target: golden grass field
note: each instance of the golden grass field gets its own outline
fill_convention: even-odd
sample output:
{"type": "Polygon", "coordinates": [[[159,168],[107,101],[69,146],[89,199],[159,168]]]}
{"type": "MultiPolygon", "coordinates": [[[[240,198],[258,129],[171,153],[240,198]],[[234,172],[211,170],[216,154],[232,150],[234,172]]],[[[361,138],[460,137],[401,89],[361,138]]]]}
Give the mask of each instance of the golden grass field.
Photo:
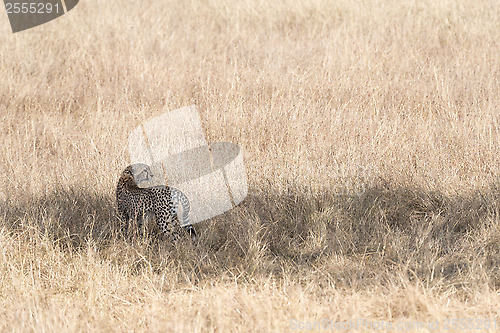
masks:
{"type": "Polygon", "coordinates": [[[312,331],[326,331],[317,324],[366,320],[363,324],[330,331],[372,331],[379,323],[403,324],[393,331],[494,332],[500,325],[500,7],[496,1],[412,0],[335,1],[319,0],[102,1],[84,0],[61,19],[12,35],[4,10],[0,17],[0,330],[21,332],[112,331],[219,332],[284,332],[316,321],[312,331]],[[151,236],[132,243],[120,236],[114,198],[115,181],[128,163],[127,136],[138,124],[161,113],[191,104],[198,106],[208,141],[237,143],[244,149],[250,195],[235,210],[196,225],[200,234],[198,243],[183,242],[176,248],[151,236]]]}

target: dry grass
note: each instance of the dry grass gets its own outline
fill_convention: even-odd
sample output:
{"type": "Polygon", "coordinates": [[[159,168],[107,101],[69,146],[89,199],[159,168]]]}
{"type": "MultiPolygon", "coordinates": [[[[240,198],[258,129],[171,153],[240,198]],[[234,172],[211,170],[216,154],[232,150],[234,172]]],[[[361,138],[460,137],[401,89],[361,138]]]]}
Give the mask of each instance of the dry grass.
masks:
{"type": "Polygon", "coordinates": [[[318,0],[296,1],[87,1],[57,20],[24,33],[10,34],[6,14],[0,22],[0,245],[0,330],[5,331],[283,331],[291,328],[292,321],[349,320],[424,322],[440,321],[440,331],[451,318],[494,318],[500,326],[500,57],[500,8],[494,1],[408,1],[380,0],[359,2],[318,0]],[[244,148],[251,194],[237,209],[199,225],[201,237],[197,245],[185,244],[179,250],[151,237],[130,245],[118,236],[113,193],[118,174],[127,165],[127,133],[145,119],[188,104],[197,104],[210,141],[232,141],[244,148]]]}

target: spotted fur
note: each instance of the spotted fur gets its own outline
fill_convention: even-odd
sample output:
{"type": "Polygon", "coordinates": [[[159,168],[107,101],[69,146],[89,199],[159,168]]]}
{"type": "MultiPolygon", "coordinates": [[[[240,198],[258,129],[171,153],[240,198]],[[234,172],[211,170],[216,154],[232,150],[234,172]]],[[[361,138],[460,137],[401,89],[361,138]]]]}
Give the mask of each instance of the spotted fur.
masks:
{"type": "Polygon", "coordinates": [[[140,188],[137,184],[152,177],[151,172],[148,165],[142,164],[135,164],[127,167],[122,173],[119,179],[116,191],[116,197],[119,216],[123,223],[124,231],[129,233],[134,231],[130,229],[131,225],[136,225],[140,228],[146,216],[153,215],[159,228],[168,236],[172,235],[176,240],[181,230],[179,218],[178,217],[179,207],[182,206],[182,215],[181,220],[184,227],[193,238],[194,236],[194,229],[189,223],[189,213],[190,207],[188,198],[179,190],[172,187],[164,186],[158,186],[147,188],[140,188]]]}

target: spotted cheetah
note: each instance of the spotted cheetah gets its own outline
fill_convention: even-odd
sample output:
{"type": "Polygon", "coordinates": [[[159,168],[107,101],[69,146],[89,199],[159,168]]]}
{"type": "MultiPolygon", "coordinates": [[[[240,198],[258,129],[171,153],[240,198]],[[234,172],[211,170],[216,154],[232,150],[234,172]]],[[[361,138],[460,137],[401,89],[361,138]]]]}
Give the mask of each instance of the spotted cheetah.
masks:
{"type": "Polygon", "coordinates": [[[190,225],[188,216],[190,208],[188,198],[179,190],[172,187],[164,186],[156,186],[148,188],[141,188],[136,185],[145,180],[150,180],[153,176],[148,165],[144,164],[134,164],[127,167],[122,173],[118,181],[116,192],[116,197],[119,216],[123,223],[125,233],[133,232],[134,227],[130,228],[130,224],[136,225],[140,228],[146,216],[153,214],[159,228],[168,236],[172,235],[174,239],[178,238],[179,232],[183,229],[189,233],[194,240],[196,236],[192,225],[190,225]],[[182,213],[181,220],[184,227],[180,227],[178,215],[179,203],[182,207],[182,213]]]}

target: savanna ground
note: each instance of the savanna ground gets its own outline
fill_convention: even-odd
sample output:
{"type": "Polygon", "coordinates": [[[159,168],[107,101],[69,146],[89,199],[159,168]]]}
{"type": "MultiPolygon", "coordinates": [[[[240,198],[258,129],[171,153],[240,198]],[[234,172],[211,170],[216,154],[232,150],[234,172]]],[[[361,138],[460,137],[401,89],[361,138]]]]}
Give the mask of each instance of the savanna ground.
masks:
{"type": "MultiPolygon", "coordinates": [[[[438,321],[440,331],[465,331],[481,327],[494,332],[493,319],[500,325],[500,7],[496,1],[414,1],[379,0],[359,2],[315,0],[297,1],[108,1],[86,0],[62,17],[42,26],[12,35],[6,14],[0,14],[0,330],[4,331],[260,331],[287,331],[306,322],[359,320],[405,324],[403,331],[438,331],[424,324],[438,321]],[[246,200],[233,211],[197,225],[201,236],[195,245],[185,241],[178,249],[152,237],[132,243],[120,238],[113,194],[118,175],[128,162],[127,134],[140,123],[163,112],[192,104],[198,107],[209,142],[234,141],[244,149],[250,192],[246,200]],[[455,319],[491,320],[489,328],[486,321],[451,322],[455,319]]],[[[368,332],[369,323],[349,329],[368,332]]]]}

